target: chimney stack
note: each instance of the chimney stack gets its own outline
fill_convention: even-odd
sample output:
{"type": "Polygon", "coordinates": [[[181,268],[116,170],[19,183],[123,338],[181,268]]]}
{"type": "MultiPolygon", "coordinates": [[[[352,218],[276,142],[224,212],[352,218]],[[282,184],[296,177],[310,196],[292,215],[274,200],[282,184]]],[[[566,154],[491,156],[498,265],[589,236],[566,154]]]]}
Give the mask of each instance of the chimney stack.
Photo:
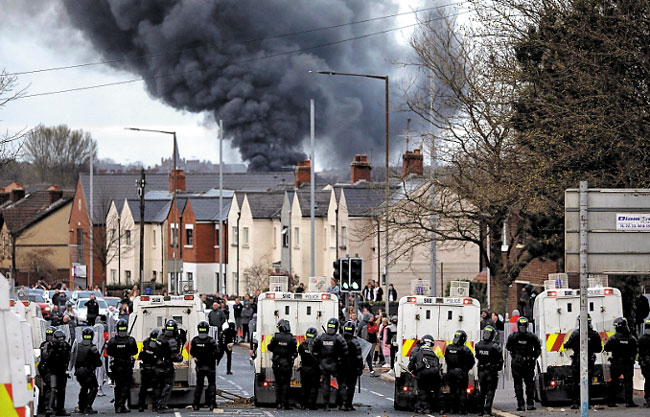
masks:
{"type": "Polygon", "coordinates": [[[11,191],[11,196],[10,198],[13,203],[15,203],[25,197],[25,190],[22,188],[16,188],[12,190],[11,191]]]}
{"type": "Polygon", "coordinates": [[[356,154],[352,163],[351,164],[351,183],[354,184],[361,180],[369,182],[371,181],[371,171],[372,167],[367,158],[367,154],[356,154]]]}
{"type": "Polygon", "coordinates": [[[306,160],[300,163],[299,161],[295,169],[295,187],[300,188],[304,184],[309,184],[311,179],[311,164],[310,160],[306,160]]]}
{"type": "Polygon", "coordinates": [[[63,197],[63,191],[59,189],[60,188],[56,185],[51,185],[53,186],[48,187],[47,192],[48,190],[48,199],[49,205],[51,205],[59,200],[63,197]]]}
{"type": "Polygon", "coordinates": [[[423,155],[420,149],[416,149],[413,151],[408,151],[408,149],[404,155],[403,153],[403,165],[402,178],[405,178],[411,175],[423,176],[423,155]]]}
{"type": "Polygon", "coordinates": [[[174,191],[174,185],[177,191],[186,191],[186,178],[182,169],[178,169],[174,170],[172,169],[170,173],[169,180],[169,191],[172,192],[174,191]],[[176,178],[176,183],[174,182],[176,178]]]}

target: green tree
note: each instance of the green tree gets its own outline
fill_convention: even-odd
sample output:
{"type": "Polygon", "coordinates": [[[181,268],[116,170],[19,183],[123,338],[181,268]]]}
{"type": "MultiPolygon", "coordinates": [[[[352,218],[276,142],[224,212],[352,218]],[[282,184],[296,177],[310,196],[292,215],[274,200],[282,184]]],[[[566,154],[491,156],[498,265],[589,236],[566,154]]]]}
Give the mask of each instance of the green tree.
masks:
{"type": "Polygon", "coordinates": [[[96,156],[96,144],[89,133],[82,130],[72,130],[66,125],[51,127],[39,125],[27,134],[27,138],[24,144],[24,158],[32,164],[37,173],[39,180],[66,186],[74,186],[80,172],[87,169],[91,155],[96,156]]]}

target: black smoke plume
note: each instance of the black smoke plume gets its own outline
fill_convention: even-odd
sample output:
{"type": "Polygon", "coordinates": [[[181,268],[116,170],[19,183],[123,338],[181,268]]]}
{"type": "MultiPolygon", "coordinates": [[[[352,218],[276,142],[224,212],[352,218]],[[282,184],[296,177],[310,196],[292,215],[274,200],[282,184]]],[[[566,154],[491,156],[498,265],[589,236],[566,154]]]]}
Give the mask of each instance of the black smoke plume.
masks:
{"type": "MultiPolygon", "coordinates": [[[[279,38],[269,38],[275,35],[307,30],[397,13],[397,0],[98,0],[90,1],[68,0],[63,3],[70,19],[85,35],[106,60],[125,59],[112,65],[147,78],[146,85],[150,94],[175,108],[195,112],[210,112],[216,120],[223,119],[227,134],[252,171],[277,170],[304,159],[303,140],[309,133],[309,98],[315,98],[317,108],[317,138],[327,141],[327,158],[332,166],[348,165],[354,153],[369,153],[373,148],[377,155],[383,155],[384,133],[384,86],[380,80],[313,75],[310,69],[390,75],[395,71],[389,62],[408,54],[408,47],[398,42],[394,33],[386,34],[274,58],[255,60],[260,57],[300,49],[400,26],[398,19],[377,20],[367,23],[279,38]],[[183,53],[168,53],[186,49],[183,53]]],[[[391,115],[392,132],[403,130],[405,117],[391,115]]]]}

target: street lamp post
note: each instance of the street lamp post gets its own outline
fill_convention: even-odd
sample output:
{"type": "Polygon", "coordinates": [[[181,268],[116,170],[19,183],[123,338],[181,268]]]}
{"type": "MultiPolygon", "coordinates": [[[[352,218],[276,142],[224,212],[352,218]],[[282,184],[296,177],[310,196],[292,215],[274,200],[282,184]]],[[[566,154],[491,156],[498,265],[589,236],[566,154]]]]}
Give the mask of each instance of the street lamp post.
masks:
{"type": "Polygon", "coordinates": [[[316,71],[316,73],[325,75],[358,77],[385,80],[385,210],[384,212],[385,220],[385,284],[386,288],[385,293],[385,306],[386,314],[389,314],[389,298],[388,294],[389,280],[389,271],[388,267],[389,261],[389,206],[390,202],[389,173],[389,77],[369,74],[346,73],[331,71],[316,71]]]}
{"type": "Polygon", "coordinates": [[[173,257],[174,261],[175,293],[178,294],[178,287],[181,275],[182,275],[182,264],[179,272],[177,264],[179,257],[178,252],[180,247],[181,239],[180,221],[177,200],[177,191],[178,187],[177,182],[178,177],[176,172],[177,168],[177,137],[175,131],[168,131],[152,129],[148,129],[129,127],[124,129],[134,131],[160,133],[173,135],[173,177],[174,181],[173,192],[173,198],[172,203],[174,207],[174,218],[177,222],[176,226],[177,238],[176,244],[174,245],[174,240],[172,234],[171,242],[174,249],[173,257]]]}
{"type": "Polygon", "coordinates": [[[136,186],[139,198],[140,198],[140,238],[139,247],[140,251],[139,262],[139,285],[140,291],[143,291],[144,276],[144,226],[145,218],[144,220],[145,212],[145,185],[146,185],[144,168],[141,168],[141,174],[140,179],[135,181],[136,186]]]}

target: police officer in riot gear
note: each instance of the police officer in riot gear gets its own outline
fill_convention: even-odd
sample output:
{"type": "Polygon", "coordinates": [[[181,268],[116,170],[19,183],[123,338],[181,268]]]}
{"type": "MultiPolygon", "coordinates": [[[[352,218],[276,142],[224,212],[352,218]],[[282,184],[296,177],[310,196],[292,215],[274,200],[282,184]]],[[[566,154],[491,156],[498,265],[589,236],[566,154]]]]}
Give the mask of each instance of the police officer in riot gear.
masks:
{"type": "Polygon", "coordinates": [[[64,406],[67,381],[67,368],[70,361],[71,348],[67,341],[64,333],[60,330],[56,330],[52,335],[52,340],[48,344],[45,354],[41,358],[41,363],[43,366],[48,383],[49,389],[46,407],[46,416],[50,416],[55,413],[58,416],[69,416],[70,414],[66,412],[64,406]]]}
{"type": "Polygon", "coordinates": [[[320,379],[320,373],[319,362],[314,356],[312,352],[314,341],[317,336],[317,329],[312,327],[306,331],[305,339],[298,347],[298,353],[301,359],[300,375],[302,390],[303,408],[316,409],[316,404],[320,379]]]}
{"type": "Polygon", "coordinates": [[[339,407],[346,411],[354,410],[353,403],[354,393],[357,380],[363,372],[364,364],[360,343],[355,335],[356,325],[354,321],[348,320],[343,327],[343,336],[346,342],[348,350],[347,361],[341,373],[346,389],[345,394],[339,407]]]}
{"type": "Polygon", "coordinates": [[[96,414],[97,412],[92,407],[99,388],[95,372],[96,368],[101,367],[102,363],[100,354],[97,348],[93,342],[94,332],[91,328],[84,328],[82,332],[82,340],[77,342],[73,353],[74,373],[80,386],[78,408],[80,413],[89,414],[96,414]]]}
{"type": "Polygon", "coordinates": [[[440,409],[440,404],[434,404],[434,400],[441,400],[440,386],[441,378],[441,369],[439,360],[433,350],[435,345],[435,341],[431,335],[424,335],[420,341],[418,350],[411,354],[408,366],[408,371],[411,372],[417,383],[417,400],[415,406],[415,411],[419,413],[429,414],[435,409],[440,409]]]}
{"type": "Polygon", "coordinates": [[[192,339],[190,349],[190,355],[196,359],[196,365],[197,381],[193,404],[193,409],[197,411],[200,407],[200,399],[204,385],[204,381],[207,377],[207,388],[205,392],[205,403],[211,410],[216,408],[216,362],[219,351],[218,343],[208,334],[210,327],[208,321],[202,321],[197,325],[198,335],[192,339]]]}
{"type": "Polygon", "coordinates": [[[459,410],[460,414],[466,414],[465,407],[468,383],[468,373],[475,364],[475,360],[471,351],[465,344],[467,340],[467,334],[462,329],[455,332],[452,344],[446,347],[444,356],[447,367],[447,379],[450,390],[450,406],[447,407],[448,410],[459,410]]]}
{"type": "Polygon", "coordinates": [[[531,410],[535,410],[534,401],[534,395],[535,391],[534,382],[534,376],[536,360],[541,355],[541,343],[538,337],[528,331],[529,320],[525,317],[520,317],[517,321],[517,331],[511,334],[508,338],[506,344],[506,348],[512,356],[511,365],[514,387],[518,405],[517,411],[531,410]],[[526,402],[524,398],[523,382],[526,386],[526,402]]]}
{"type": "Polygon", "coordinates": [[[486,325],[482,331],[481,340],[475,345],[475,354],[478,364],[478,373],[480,389],[478,394],[479,414],[492,415],[492,406],[498,383],[498,373],[503,367],[503,355],[501,346],[495,340],[498,333],[496,329],[491,325],[486,325]]]}
{"type": "MultiPolygon", "coordinates": [[[[571,334],[568,339],[564,344],[564,349],[570,349],[574,352],[571,357],[572,361],[571,367],[572,371],[573,389],[573,402],[571,406],[572,409],[578,409],[580,396],[580,333],[579,329],[580,319],[578,316],[576,328],[571,334]]],[[[596,354],[602,352],[603,348],[602,340],[598,332],[594,331],[591,321],[591,316],[588,316],[588,379],[591,393],[591,388],[595,363],[596,358],[596,354]]]]}
{"type": "Polygon", "coordinates": [[[54,332],[57,331],[55,327],[49,326],[45,332],[45,340],[40,344],[39,348],[41,353],[40,357],[41,357],[37,370],[41,381],[41,389],[39,395],[39,408],[38,412],[40,413],[44,412],[50,388],[49,383],[49,378],[47,372],[46,364],[43,358],[47,356],[49,347],[50,347],[54,332]]]}
{"type": "Polygon", "coordinates": [[[133,356],[138,353],[138,348],[135,339],[128,335],[128,325],[126,320],[122,319],[117,322],[116,328],[117,332],[115,336],[108,341],[106,350],[108,355],[112,357],[111,366],[111,370],[114,382],[114,405],[116,413],[125,413],[129,412],[126,404],[130,391],[134,361],[133,356]]]}
{"type": "Polygon", "coordinates": [[[159,340],[160,330],[154,328],[151,332],[149,337],[143,341],[142,350],[138,356],[141,362],[140,371],[141,381],[138,404],[140,413],[146,409],[146,396],[148,388],[152,388],[152,404],[155,411],[157,411],[157,407],[162,388],[162,378],[161,371],[164,365],[163,360],[165,355],[169,356],[169,346],[159,340]]]}
{"type": "Polygon", "coordinates": [[[639,337],[638,344],[638,349],[639,355],[638,359],[642,374],[645,378],[644,387],[644,391],[645,407],[650,407],[650,319],[646,319],[644,325],[643,334],[639,337]]]}
{"type": "Polygon", "coordinates": [[[330,318],[327,323],[326,333],[320,335],[314,340],[313,353],[318,359],[322,377],[321,384],[321,391],[325,405],[325,411],[329,410],[331,376],[337,377],[339,388],[339,394],[345,392],[345,388],[343,383],[343,379],[338,378],[348,352],[347,344],[343,338],[338,332],[339,322],[337,318],[330,318]]]}
{"type": "Polygon", "coordinates": [[[174,363],[178,363],[183,361],[182,353],[185,342],[185,332],[179,331],[176,320],[171,319],[166,321],[165,326],[162,333],[159,337],[160,342],[168,344],[168,354],[163,356],[162,378],[163,388],[159,399],[159,403],[157,407],[158,411],[164,411],[168,410],[167,403],[171,394],[175,378],[175,372],[174,363]]]}
{"type": "Polygon", "coordinates": [[[268,351],[273,352],[272,362],[272,366],[275,382],[276,407],[279,409],[283,408],[286,410],[290,409],[289,400],[289,388],[291,380],[294,360],[297,355],[297,341],[290,331],[290,324],[287,320],[281,319],[277,325],[278,331],[272,338],[268,346],[268,351]]]}
{"type": "Polygon", "coordinates": [[[630,332],[627,321],[624,317],[619,317],[613,321],[616,333],[609,338],[604,347],[604,351],[611,352],[612,356],[609,360],[611,361],[610,372],[611,380],[608,387],[609,393],[607,406],[612,407],[616,407],[616,400],[619,390],[619,381],[621,374],[624,379],[624,390],[626,407],[635,407],[639,406],[633,400],[633,383],[634,363],[637,352],[637,340],[630,332]]]}

